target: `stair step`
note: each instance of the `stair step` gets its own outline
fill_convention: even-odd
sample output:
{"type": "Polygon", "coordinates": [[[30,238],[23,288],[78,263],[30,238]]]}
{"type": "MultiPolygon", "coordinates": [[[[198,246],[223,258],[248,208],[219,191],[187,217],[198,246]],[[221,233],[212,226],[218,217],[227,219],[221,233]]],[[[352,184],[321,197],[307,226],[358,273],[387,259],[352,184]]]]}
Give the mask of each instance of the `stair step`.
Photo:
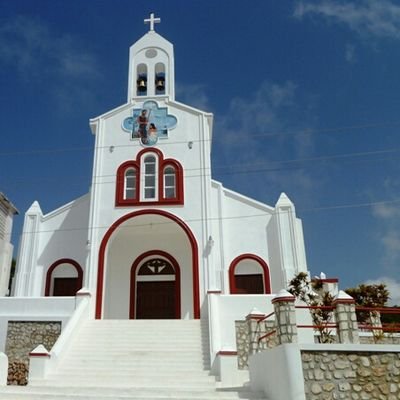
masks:
{"type": "Polygon", "coordinates": [[[252,393],[246,390],[235,390],[229,391],[216,388],[215,376],[210,375],[209,367],[210,361],[207,327],[198,320],[100,320],[87,322],[82,328],[69,350],[60,361],[59,368],[43,380],[34,380],[26,387],[0,387],[0,400],[7,400],[129,400],[215,400],[264,399],[259,393],[252,393]]]}
{"type": "Polygon", "coordinates": [[[53,387],[34,386],[30,387],[9,387],[0,389],[0,399],[15,400],[25,399],[34,400],[49,399],[62,400],[66,399],[77,400],[90,400],[94,399],[99,400],[121,399],[144,400],[162,400],[166,399],[183,400],[193,399],[198,400],[225,400],[248,399],[254,400],[263,399],[260,393],[256,393],[245,391],[225,391],[217,390],[213,391],[209,390],[161,389],[138,389],[104,388],[98,389],[94,387],[74,388],[76,387],[53,387]]]}
{"type": "Polygon", "coordinates": [[[168,380],[175,379],[183,380],[185,384],[192,382],[215,382],[215,377],[211,376],[206,373],[202,374],[197,371],[194,373],[178,373],[175,371],[164,371],[161,373],[157,371],[152,372],[150,371],[128,371],[124,370],[122,371],[98,370],[100,369],[92,370],[88,369],[81,371],[77,371],[72,369],[62,369],[56,373],[49,375],[49,379],[53,379],[56,377],[63,379],[82,378],[87,380],[93,378],[109,380],[110,379],[132,379],[133,381],[148,382],[154,382],[155,379],[160,380],[163,378],[168,380]],[[84,371],[84,376],[82,376],[82,371],[84,371]]]}

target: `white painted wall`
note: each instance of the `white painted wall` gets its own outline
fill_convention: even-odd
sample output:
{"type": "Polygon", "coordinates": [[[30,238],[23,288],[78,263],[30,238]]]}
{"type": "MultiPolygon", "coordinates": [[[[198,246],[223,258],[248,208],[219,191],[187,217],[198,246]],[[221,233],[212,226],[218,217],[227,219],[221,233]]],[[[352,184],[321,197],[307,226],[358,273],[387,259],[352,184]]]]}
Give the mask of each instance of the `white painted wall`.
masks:
{"type": "Polygon", "coordinates": [[[36,201],[28,211],[25,216],[23,231],[17,263],[15,290],[15,296],[44,296],[46,274],[48,269],[55,261],[65,258],[74,259],[85,270],[87,251],[89,204],[90,198],[88,194],[69,203],[50,213],[43,215],[36,201]]]}
{"type": "Polygon", "coordinates": [[[284,399],[297,400],[306,400],[304,389],[304,381],[301,356],[299,345],[291,343],[292,344],[284,344],[268,350],[250,356],[249,361],[250,382],[252,390],[257,391],[263,391],[269,400],[280,400],[284,399]]]}
{"type": "Polygon", "coordinates": [[[209,304],[208,308],[208,312],[210,320],[210,342],[211,364],[218,352],[222,350],[229,351],[237,351],[236,341],[235,321],[240,320],[245,320],[246,316],[255,308],[260,312],[266,314],[273,312],[273,306],[271,301],[276,295],[228,295],[208,294],[208,300],[209,304]]]}
{"type": "Polygon", "coordinates": [[[76,297],[50,297],[30,298],[18,297],[20,298],[6,297],[0,299],[0,352],[5,352],[5,347],[8,321],[61,321],[63,327],[75,310],[76,297]]]}

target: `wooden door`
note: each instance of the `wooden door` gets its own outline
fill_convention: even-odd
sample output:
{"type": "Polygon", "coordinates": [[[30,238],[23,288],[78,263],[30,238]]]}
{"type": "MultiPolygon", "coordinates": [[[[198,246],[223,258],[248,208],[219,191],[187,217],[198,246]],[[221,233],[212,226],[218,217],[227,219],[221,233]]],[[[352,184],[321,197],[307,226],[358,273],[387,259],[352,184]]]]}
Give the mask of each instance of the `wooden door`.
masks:
{"type": "Polygon", "coordinates": [[[264,294],[263,275],[261,274],[248,274],[244,275],[235,275],[236,294],[264,294]]]}
{"type": "Polygon", "coordinates": [[[176,319],[176,308],[175,281],[139,281],[137,284],[137,298],[136,319],[176,319]]]}
{"type": "Polygon", "coordinates": [[[53,296],[75,296],[76,292],[79,290],[78,285],[78,278],[54,278],[54,281],[53,296]]]}

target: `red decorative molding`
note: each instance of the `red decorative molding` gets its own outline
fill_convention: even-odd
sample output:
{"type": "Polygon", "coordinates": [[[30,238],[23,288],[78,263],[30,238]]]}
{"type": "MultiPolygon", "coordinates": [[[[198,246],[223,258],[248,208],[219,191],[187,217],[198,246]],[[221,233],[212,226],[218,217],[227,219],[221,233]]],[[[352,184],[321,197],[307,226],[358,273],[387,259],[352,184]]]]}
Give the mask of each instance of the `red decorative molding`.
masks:
{"type": "Polygon", "coordinates": [[[76,270],[78,274],[78,286],[77,291],[78,291],[82,288],[83,274],[83,270],[79,264],[79,263],[72,259],[64,258],[58,260],[51,265],[48,270],[46,275],[45,290],[45,296],[50,296],[50,292],[52,276],[53,271],[61,264],[69,264],[73,266],[76,270]]]}
{"type": "Polygon", "coordinates": [[[264,294],[271,294],[270,277],[269,268],[266,262],[260,257],[254,254],[248,253],[244,254],[240,255],[233,260],[230,265],[229,269],[229,273],[230,293],[233,294],[237,294],[235,279],[235,269],[240,262],[244,260],[249,259],[256,261],[262,268],[263,272],[264,288],[264,294]]]}
{"type": "Polygon", "coordinates": [[[102,319],[103,296],[104,284],[104,276],[105,256],[108,243],[115,230],[124,222],[130,219],[143,215],[160,215],[173,221],[179,225],[185,233],[190,243],[192,255],[192,268],[193,290],[193,297],[194,319],[200,319],[200,307],[199,294],[198,247],[197,242],[190,228],[181,219],[174,215],[163,210],[151,209],[144,209],[127,214],[115,221],[105,234],[102,240],[99,251],[98,272],[97,279],[96,302],[96,306],[95,319],[102,319]]]}
{"type": "Polygon", "coordinates": [[[50,358],[50,354],[48,353],[29,353],[29,357],[45,357],[50,358]]]}
{"type": "Polygon", "coordinates": [[[324,279],[319,279],[318,281],[322,283],[338,283],[339,281],[339,279],[337,278],[328,278],[324,279]]]}
{"type": "Polygon", "coordinates": [[[341,304],[355,304],[355,300],[353,299],[339,299],[341,298],[333,300],[332,304],[334,305],[341,304]]]}
{"type": "Polygon", "coordinates": [[[140,165],[135,161],[126,161],[118,167],[117,171],[116,184],[116,194],[115,205],[126,205],[139,204],[139,193],[140,169],[140,165]],[[124,199],[125,195],[124,191],[125,187],[125,175],[126,171],[132,167],[136,172],[136,197],[133,199],[124,199]]]}
{"type": "Polygon", "coordinates": [[[126,206],[149,205],[184,204],[183,173],[183,169],[180,163],[174,159],[164,159],[163,153],[158,149],[152,148],[150,149],[142,149],[137,155],[136,160],[127,161],[120,165],[117,170],[115,204],[117,207],[126,206]],[[140,184],[141,168],[141,158],[147,154],[154,154],[158,159],[158,199],[156,200],[148,201],[141,199],[141,188],[140,184]],[[164,198],[164,169],[168,166],[172,166],[175,171],[175,184],[176,196],[173,198],[164,198]],[[125,195],[124,191],[125,187],[125,173],[129,168],[134,168],[136,172],[136,197],[133,199],[125,199],[125,195]]]}
{"type": "Polygon", "coordinates": [[[265,314],[249,314],[248,316],[247,314],[246,320],[257,320],[257,321],[265,319],[265,314]]]}
{"type": "Polygon", "coordinates": [[[146,258],[152,256],[160,256],[165,258],[171,263],[174,268],[175,274],[175,318],[180,320],[181,316],[181,287],[180,270],[179,265],[175,258],[168,253],[164,251],[160,250],[151,250],[140,255],[134,262],[131,268],[130,283],[130,291],[131,295],[130,300],[130,306],[129,315],[130,319],[135,319],[136,293],[136,273],[137,269],[141,266],[142,261],[146,258]]]}
{"type": "Polygon", "coordinates": [[[288,296],[286,297],[277,297],[273,299],[272,299],[271,303],[274,303],[272,304],[279,302],[295,302],[295,297],[293,296],[288,296]]]}
{"type": "Polygon", "coordinates": [[[222,351],[218,351],[217,355],[222,356],[237,356],[237,351],[230,351],[220,350],[222,351]]]}

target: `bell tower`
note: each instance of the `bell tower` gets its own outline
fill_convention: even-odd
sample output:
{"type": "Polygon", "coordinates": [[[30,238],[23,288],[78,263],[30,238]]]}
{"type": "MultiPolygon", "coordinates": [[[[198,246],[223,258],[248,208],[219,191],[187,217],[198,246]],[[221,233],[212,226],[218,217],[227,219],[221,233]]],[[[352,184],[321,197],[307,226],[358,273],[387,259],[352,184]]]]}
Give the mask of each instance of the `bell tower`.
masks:
{"type": "Polygon", "coordinates": [[[130,48],[129,61],[129,69],[128,92],[127,103],[133,100],[140,101],[149,98],[167,97],[170,100],[174,100],[175,91],[174,82],[174,62],[173,45],[154,31],[154,25],[161,22],[161,18],[155,18],[152,12],[149,18],[144,20],[145,24],[151,25],[149,31],[130,48]]]}

